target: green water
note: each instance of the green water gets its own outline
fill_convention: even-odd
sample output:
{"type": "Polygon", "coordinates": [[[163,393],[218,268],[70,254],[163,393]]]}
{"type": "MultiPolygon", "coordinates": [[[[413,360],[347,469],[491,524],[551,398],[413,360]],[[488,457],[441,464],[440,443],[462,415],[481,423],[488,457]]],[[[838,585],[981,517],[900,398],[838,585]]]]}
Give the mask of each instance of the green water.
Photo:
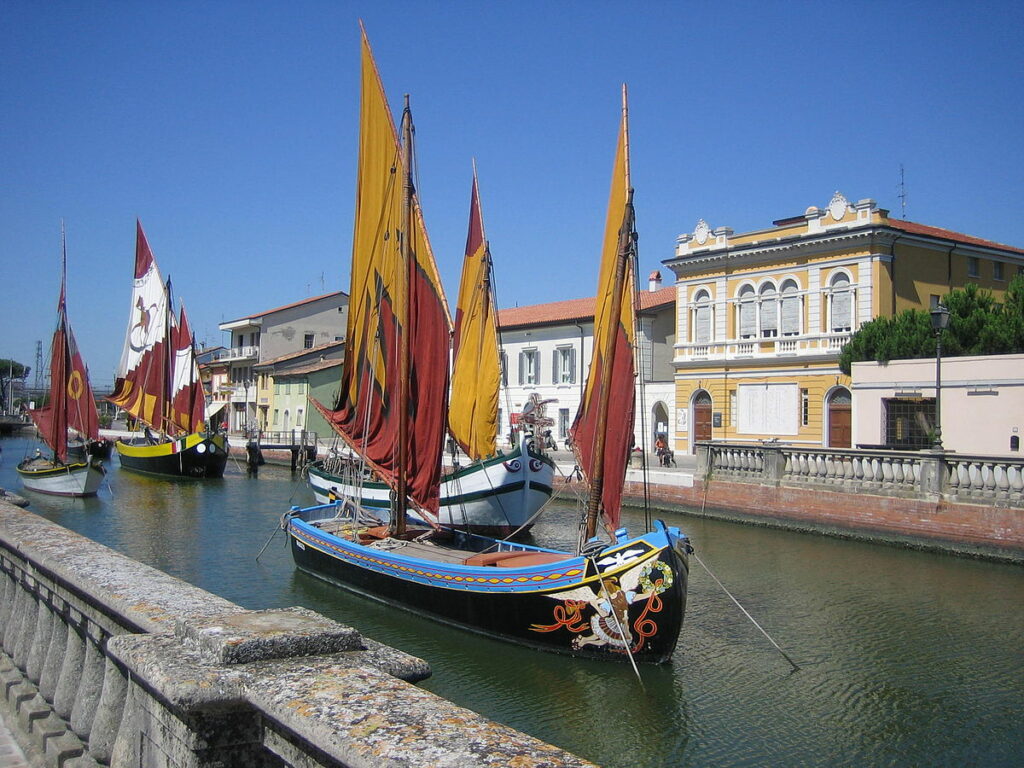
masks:
{"type": "MultiPolygon", "coordinates": [[[[630,766],[1021,766],[1024,756],[1024,568],[744,526],[681,515],[663,516],[689,533],[699,557],[800,666],[795,672],[696,561],[692,563],[688,612],[677,651],[671,665],[641,668],[642,686],[628,666],[582,661],[527,650],[461,632],[353,596],[295,570],[280,532],[256,561],[288,505],[312,502],[312,494],[285,469],[263,468],[258,479],[249,479],[232,463],[223,481],[168,481],[119,470],[116,457],[98,499],[66,500],[32,495],[32,511],[144,562],[252,609],[303,605],[429,661],[435,674],[422,686],[464,706],[610,768],[630,766]]],[[[572,539],[575,509],[560,505],[537,528],[534,541],[560,546],[572,539]]],[[[21,492],[14,468],[29,443],[14,437],[0,441],[0,486],[21,492]]]]}

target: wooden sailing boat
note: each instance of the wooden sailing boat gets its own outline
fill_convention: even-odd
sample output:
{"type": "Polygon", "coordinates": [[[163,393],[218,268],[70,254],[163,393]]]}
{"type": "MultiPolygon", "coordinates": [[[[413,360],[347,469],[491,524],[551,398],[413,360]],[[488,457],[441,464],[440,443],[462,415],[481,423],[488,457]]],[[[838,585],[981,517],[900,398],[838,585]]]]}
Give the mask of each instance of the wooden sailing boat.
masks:
{"type": "MultiPolygon", "coordinates": [[[[448,367],[436,365],[446,348],[444,304],[411,181],[411,121],[407,105],[403,120],[403,140],[400,144],[364,32],[362,40],[362,89],[359,185],[350,314],[367,319],[365,327],[355,321],[343,377],[342,411],[335,422],[346,440],[395,491],[390,527],[368,525],[372,513],[350,498],[303,509],[293,507],[283,520],[297,567],[359,593],[473,631],[551,651],[607,659],[663,662],[675,648],[684,612],[689,544],[679,530],[658,523],[656,530],[631,540],[622,528],[609,533],[606,543],[591,538],[578,553],[560,552],[448,529],[409,530],[405,525],[407,500],[426,518],[437,509],[443,420],[426,393],[443,395],[448,367]]],[[[618,260],[630,260],[632,236],[617,237],[632,220],[625,202],[608,216],[616,222],[612,250],[620,239],[629,245],[618,260]]],[[[616,483],[606,476],[597,502],[606,514],[616,483]]],[[[629,181],[619,160],[611,202],[619,201],[618,187],[629,181]]],[[[596,442],[596,450],[587,454],[600,464],[601,447],[616,444],[618,437],[596,442]]],[[[586,439],[589,411],[577,421],[579,439],[586,439]]],[[[599,419],[600,429],[611,429],[618,420],[599,419]]],[[[619,159],[625,154],[625,109],[619,159]]],[[[618,316],[603,314],[601,320],[615,323],[618,337],[618,316]]],[[[596,395],[606,408],[610,401],[591,390],[588,402],[596,395]]],[[[614,355],[613,365],[633,361],[614,355]]]]}
{"type": "Polygon", "coordinates": [[[205,400],[195,358],[194,344],[183,306],[178,320],[174,316],[169,286],[164,283],[141,226],[137,221],[137,241],[131,310],[127,332],[113,392],[107,399],[124,410],[144,428],[144,435],[117,441],[115,445],[122,467],[145,473],[198,478],[217,478],[223,475],[228,455],[227,439],[223,434],[204,431],[205,400]]]}
{"type": "MultiPolygon", "coordinates": [[[[517,446],[507,454],[497,450],[498,410],[501,373],[496,316],[493,297],[491,256],[484,232],[476,173],[474,167],[469,226],[453,338],[453,365],[448,420],[449,432],[471,462],[441,476],[436,519],[440,525],[492,536],[504,536],[529,529],[535,516],[553,494],[554,464],[532,432],[522,430],[517,446]]],[[[323,504],[340,497],[357,497],[362,508],[372,509],[383,520],[389,519],[391,487],[386,483],[363,478],[358,466],[341,457],[328,457],[309,466],[309,481],[317,500],[323,504]]]]}
{"type": "Polygon", "coordinates": [[[85,449],[89,442],[98,440],[98,414],[86,367],[78,350],[66,311],[66,244],[62,230],[62,276],[57,315],[58,320],[51,347],[50,396],[47,406],[29,411],[42,439],[52,451],[52,457],[46,458],[40,453],[21,462],[17,469],[25,488],[47,494],[70,496],[88,496],[96,494],[105,472],[100,462],[90,460],[85,449]],[[77,433],[77,443],[81,450],[78,457],[69,455],[69,428],[77,433]]]}

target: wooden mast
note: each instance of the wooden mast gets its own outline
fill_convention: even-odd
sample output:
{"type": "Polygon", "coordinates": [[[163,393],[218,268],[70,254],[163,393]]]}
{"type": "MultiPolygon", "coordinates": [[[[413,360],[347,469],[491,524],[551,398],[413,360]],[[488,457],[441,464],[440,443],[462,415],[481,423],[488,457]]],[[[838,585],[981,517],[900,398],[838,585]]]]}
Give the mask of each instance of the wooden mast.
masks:
{"type": "MultiPolygon", "coordinates": [[[[633,189],[629,187],[618,240],[615,272],[612,290],[609,327],[605,336],[602,350],[601,389],[598,407],[594,454],[587,508],[585,539],[591,539],[596,533],[604,485],[604,462],[606,430],[613,368],[612,363],[622,308],[622,289],[633,238],[633,189]]],[[[622,90],[622,114],[626,180],[629,185],[627,92],[624,84],[622,90]]]]}
{"type": "Polygon", "coordinates": [[[412,138],[411,113],[408,94],[406,94],[402,122],[402,149],[404,170],[401,253],[401,267],[402,277],[399,283],[401,295],[399,299],[404,310],[404,319],[400,329],[397,405],[398,409],[398,448],[396,460],[397,479],[396,494],[391,527],[398,536],[406,530],[406,475],[408,428],[408,382],[410,367],[409,327],[411,318],[410,295],[411,271],[413,267],[413,256],[410,241],[413,223],[412,198],[413,193],[412,172],[412,138]]]}

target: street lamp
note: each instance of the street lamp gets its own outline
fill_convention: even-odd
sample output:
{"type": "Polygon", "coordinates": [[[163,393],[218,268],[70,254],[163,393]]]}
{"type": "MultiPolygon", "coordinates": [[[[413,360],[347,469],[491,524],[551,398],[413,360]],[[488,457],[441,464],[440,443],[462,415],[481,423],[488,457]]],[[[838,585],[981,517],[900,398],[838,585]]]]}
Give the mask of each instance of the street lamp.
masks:
{"type": "Polygon", "coordinates": [[[935,426],[933,444],[933,448],[937,450],[943,450],[941,435],[941,345],[942,333],[948,327],[950,311],[943,304],[938,304],[930,311],[931,324],[936,340],[936,382],[935,389],[936,393],[935,406],[935,426]]]}

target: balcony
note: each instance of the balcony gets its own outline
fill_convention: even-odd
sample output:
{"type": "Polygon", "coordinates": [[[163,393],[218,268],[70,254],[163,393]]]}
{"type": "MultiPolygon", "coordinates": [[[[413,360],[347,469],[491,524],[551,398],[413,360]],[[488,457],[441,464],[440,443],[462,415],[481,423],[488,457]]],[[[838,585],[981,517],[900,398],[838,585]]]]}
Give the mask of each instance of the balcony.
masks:
{"type": "Polygon", "coordinates": [[[218,353],[216,359],[219,361],[236,361],[254,359],[258,359],[259,350],[258,346],[250,345],[251,346],[235,347],[223,350],[218,353]]]}
{"type": "Polygon", "coordinates": [[[842,348],[849,340],[852,334],[847,332],[805,335],[771,339],[741,340],[736,339],[696,343],[687,343],[677,344],[675,348],[675,363],[693,362],[746,360],[751,361],[765,361],[781,357],[837,357],[842,348]]]}

